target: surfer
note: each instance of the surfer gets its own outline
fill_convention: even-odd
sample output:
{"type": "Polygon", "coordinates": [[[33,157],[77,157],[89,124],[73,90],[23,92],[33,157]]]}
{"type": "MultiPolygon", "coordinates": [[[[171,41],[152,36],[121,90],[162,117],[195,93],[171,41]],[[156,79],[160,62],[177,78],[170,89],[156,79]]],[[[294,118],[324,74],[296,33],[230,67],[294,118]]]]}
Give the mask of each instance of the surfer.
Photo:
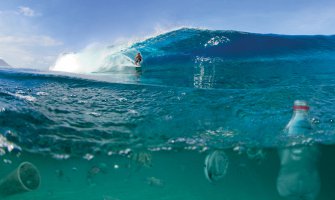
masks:
{"type": "Polygon", "coordinates": [[[138,65],[139,66],[142,60],[142,57],[140,53],[137,53],[137,54],[135,58],[135,65],[138,65]]]}

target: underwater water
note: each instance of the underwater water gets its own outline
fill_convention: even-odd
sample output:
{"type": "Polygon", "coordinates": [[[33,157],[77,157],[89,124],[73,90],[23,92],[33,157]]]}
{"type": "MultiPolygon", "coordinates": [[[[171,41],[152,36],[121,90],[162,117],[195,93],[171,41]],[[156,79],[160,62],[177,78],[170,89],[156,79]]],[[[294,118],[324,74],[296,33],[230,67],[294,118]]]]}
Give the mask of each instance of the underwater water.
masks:
{"type": "Polygon", "coordinates": [[[185,28],[163,34],[141,41],[129,44],[101,47],[91,47],[79,52],[61,55],[48,72],[28,69],[0,68],[0,153],[2,160],[0,167],[0,177],[5,177],[24,161],[32,162],[39,171],[41,179],[40,187],[34,191],[2,197],[8,199],[93,199],[112,200],[143,199],[224,199],[229,200],[262,199],[335,199],[333,190],[335,178],[334,168],[335,118],[333,113],[335,109],[335,36],[297,36],[189,29],[185,28]],[[287,135],[283,130],[291,118],[293,102],[298,99],[306,100],[310,106],[309,117],[312,128],[308,133],[301,135],[287,135]],[[131,59],[140,51],[144,59],[141,68],[135,67],[131,59]]]}

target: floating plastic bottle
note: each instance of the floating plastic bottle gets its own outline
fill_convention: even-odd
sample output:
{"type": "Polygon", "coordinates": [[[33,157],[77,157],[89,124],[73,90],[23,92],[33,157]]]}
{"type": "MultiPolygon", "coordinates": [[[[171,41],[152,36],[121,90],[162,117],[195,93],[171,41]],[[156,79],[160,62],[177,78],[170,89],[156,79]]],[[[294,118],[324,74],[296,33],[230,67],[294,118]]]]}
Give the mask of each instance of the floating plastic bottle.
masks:
{"type": "MultiPolygon", "coordinates": [[[[279,149],[280,165],[281,165],[279,174],[277,180],[277,189],[280,195],[281,196],[291,200],[315,200],[320,190],[320,180],[317,165],[319,150],[316,145],[299,145],[289,146],[285,148],[279,149]]],[[[298,100],[294,102],[294,112],[292,117],[285,129],[285,133],[289,136],[305,136],[311,133],[312,130],[311,125],[308,119],[308,113],[309,107],[305,101],[298,100]]]]}
{"type": "Polygon", "coordinates": [[[294,103],[293,109],[294,111],[293,115],[291,119],[287,125],[285,129],[287,135],[288,134],[290,136],[305,136],[311,133],[311,129],[312,131],[311,124],[308,118],[308,114],[309,106],[308,106],[306,101],[298,100],[297,99],[294,103]]]}

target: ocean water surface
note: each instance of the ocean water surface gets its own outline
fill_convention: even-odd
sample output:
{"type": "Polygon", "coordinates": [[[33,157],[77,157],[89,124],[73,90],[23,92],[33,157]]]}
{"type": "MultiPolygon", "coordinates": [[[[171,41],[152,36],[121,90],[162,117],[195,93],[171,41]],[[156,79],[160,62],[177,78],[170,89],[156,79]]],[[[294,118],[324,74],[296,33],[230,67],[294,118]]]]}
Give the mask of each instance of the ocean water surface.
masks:
{"type": "Polygon", "coordinates": [[[293,36],[269,34],[259,34],[231,31],[216,31],[183,28],[130,44],[112,45],[88,48],[80,52],[60,55],[48,72],[30,69],[0,68],[0,177],[5,177],[21,163],[27,161],[35,165],[40,175],[40,186],[37,190],[2,197],[10,200],[79,199],[123,200],[134,199],[200,199],[244,200],[295,199],[314,199],[331,200],[335,199],[333,188],[335,184],[335,146],[335,103],[335,36],[293,36]],[[310,106],[309,117],[312,129],[308,134],[289,136],[283,130],[291,117],[293,102],[298,99],[306,100],[310,106]],[[144,60],[139,69],[131,61],[137,52],[141,52],[144,60]],[[282,152],[287,152],[288,157],[282,156],[282,152]],[[281,186],[280,181],[284,181],[286,187],[281,186]]]}

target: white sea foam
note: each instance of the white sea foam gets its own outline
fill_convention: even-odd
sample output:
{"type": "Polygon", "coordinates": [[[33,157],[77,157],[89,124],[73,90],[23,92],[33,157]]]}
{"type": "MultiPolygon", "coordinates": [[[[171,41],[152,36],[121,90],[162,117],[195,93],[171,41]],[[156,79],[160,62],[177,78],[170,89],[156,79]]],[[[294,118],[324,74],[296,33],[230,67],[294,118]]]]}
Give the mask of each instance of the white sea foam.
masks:
{"type": "Polygon", "coordinates": [[[33,102],[36,101],[36,98],[32,96],[27,95],[15,94],[14,95],[15,97],[26,100],[27,101],[33,102]]]}
{"type": "Polygon", "coordinates": [[[68,53],[60,55],[54,65],[49,69],[53,71],[58,71],[74,73],[81,73],[104,72],[119,69],[126,66],[135,66],[132,60],[128,55],[135,55],[136,51],[130,52],[129,51],[127,56],[124,51],[130,45],[128,44],[113,46],[102,46],[98,44],[92,44],[87,47],[81,51],[76,53],[68,53]]]}
{"type": "Polygon", "coordinates": [[[37,92],[36,95],[41,96],[45,96],[50,95],[46,92],[37,92]]]}
{"type": "Polygon", "coordinates": [[[230,42],[230,39],[226,37],[223,36],[219,37],[220,36],[216,36],[212,38],[203,46],[205,47],[216,46],[223,43],[227,43],[230,42]]]}
{"type": "Polygon", "coordinates": [[[7,92],[7,94],[15,97],[21,99],[32,102],[36,101],[36,98],[32,96],[28,95],[22,95],[25,94],[20,91],[19,91],[15,93],[7,92]]]}

